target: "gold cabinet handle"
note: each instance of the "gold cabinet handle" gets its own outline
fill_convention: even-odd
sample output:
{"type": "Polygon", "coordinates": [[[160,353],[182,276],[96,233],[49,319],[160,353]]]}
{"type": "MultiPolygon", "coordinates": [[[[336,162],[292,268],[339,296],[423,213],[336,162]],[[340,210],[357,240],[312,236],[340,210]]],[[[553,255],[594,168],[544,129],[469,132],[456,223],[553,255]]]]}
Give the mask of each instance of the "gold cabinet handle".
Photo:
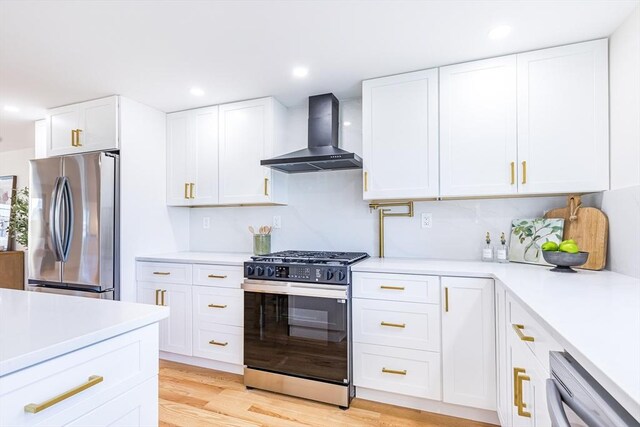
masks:
{"type": "Polygon", "coordinates": [[[161,290],[160,289],[156,289],[155,292],[155,305],[160,305],[159,303],[161,290]]]}
{"type": "Polygon", "coordinates": [[[222,275],[210,274],[206,277],[210,278],[219,279],[223,279],[227,278],[227,275],[222,275]]]}
{"type": "MultiPolygon", "coordinates": [[[[520,396],[518,388],[518,375],[525,372],[525,369],[516,367],[514,367],[513,370],[513,379],[514,401],[514,406],[518,407],[521,403],[520,400],[520,396]]],[[[525,403],[522,407],[526,407],[525,403]]]]}
{"type": "Polygon", "coordinates": [[[209,304],[208,307],[211,308],[218,308],[223,309],[227,307],[226,303],[225,305],[213,304],[209,304]]]}
{"type": "Polygon", "coordinates": [[[74,147],[76,147],[76,131],[77,130],[73,129],[71,131],[71,145],[74,147]]]}
{"type": "Polygon", "coordinates": [[[368,190],[368,173],[366,170],[364,173],[364,191],[367,192],[368,190]]]}
{"type": "Polygon", "coordinates": [[[24,412],[35,414],[40,412],[79,393],[102,382],[105,379],[101,376],[93,375],[88,378],[87,382],[82,384],[39,404],[33,403],[24,406],[24,412]]]}
{"type": "Polygon", "coordinates": [[[515,162],[511,162],[510,165],[511,183],[511,185],[514,185],[515,183],[515,162]]]}
{"type": "Polygon", "coordinates": [[[194,193],[195,183],[189,183],[189,189],[190,187],[189,193],[190,197],[189,198],[193,199],[195,198],[194,193]]]}
{"type": "Polygon", "coordinates": [[[517,405],[517,411],[518,415],[524,417],[531,418],[531,412],[525,410],[526,406],[523,400],[523,381],[530,381],[530,377],[519,372],[516,376],[516,387],[518,399],[517,405]]]}
{"type": "Polygon", "coordinates": [[[184,197],[185,199],[189,199],[189,183],[185,183],[184,186],[184,197]]]}
{"type": "Polygon", "coordinates": [[[166,272],[154,271],[153,274],[154,275],[167,276],[171,274],[170,272],[166,272]]]}
{"type": "Polygon", "coordinates": [[[167,305],[165,303],[165,296],[167,291],[165,290],[161,290],[161,305],[163,306],[167,305]]]}
{"type": "Polygon", "coordinates": [[[384,367],[382,369],[383,374],[384,373],[394,374],[401,375],[405,375],[407,374],[407,370],[398,370],[388,369],[384,367]]]}
{"type": "Polygon", "coordinates": [[[83,145],[80,142],[80,133],[83,131],[80,129],[76,129],[76,147],[80,147],[83,145]]]}
{"type": "Polygon", "coordinates": [[[533,342],[535,341],[534,337],[525,335],[523,331],[525,327],[521,324],[512,324],[512,326],[514,330],[520,339],[520,340],[529,342],[533,342]]]}
{"type": "Polygon", "coordinates": [[[526,184],[527,182],[527,163],[526,161],[522,161],[522,169],[523,173],[522,184],[526,184]]]}
{"type": "Polygon", "coordinates": [[[445,312],[448,312],[449,310],[449,291],[448,287],[446,287],[444,288],[445,294],[445,312]]]}
{"type": "Polygon", "coordinates": [[[381,321],[380,324],[382,326],[392,327],[399,328],[405,328],[406,326],[406,324],[402,323],[403,324],[384,322],[386,321],[381,321]]]}
{"type": "Polygon", "coordinates": [[[394,286],[382,285],[381,284],[380,289],[391,290],[397,290],[404,291],[405,289],[405,287],[401,286],[394,286]]]}
{"type": "Polygon", "coordinates": [[[228,342],[218,342],[214,340],[208,341],[210,342],[208,343],[212,345],[223,346],[227,346],[228,344],[228,342]]]}
{"type": "Polygon", "coordinates": [[[269,182],[269,178],[264,178],[264,196],[269,196],[268,188],[269,182]]]}

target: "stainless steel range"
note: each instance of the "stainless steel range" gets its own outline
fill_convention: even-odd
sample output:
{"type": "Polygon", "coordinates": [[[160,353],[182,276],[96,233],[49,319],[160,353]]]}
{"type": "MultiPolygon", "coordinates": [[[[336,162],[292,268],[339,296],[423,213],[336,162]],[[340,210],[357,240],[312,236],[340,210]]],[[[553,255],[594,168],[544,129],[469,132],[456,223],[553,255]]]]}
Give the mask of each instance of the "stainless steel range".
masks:
{"type": "Polygon", "coordinates": [[[364,253],[285,251],[254,257],[244,264],[244,322],[245,326],[244,345],[244,382],[246,386],[268,390],[324,402],[347,408],[353,395],[351,356],[351,304],[350,300],[351,266],[369,255],[364,253]]]}

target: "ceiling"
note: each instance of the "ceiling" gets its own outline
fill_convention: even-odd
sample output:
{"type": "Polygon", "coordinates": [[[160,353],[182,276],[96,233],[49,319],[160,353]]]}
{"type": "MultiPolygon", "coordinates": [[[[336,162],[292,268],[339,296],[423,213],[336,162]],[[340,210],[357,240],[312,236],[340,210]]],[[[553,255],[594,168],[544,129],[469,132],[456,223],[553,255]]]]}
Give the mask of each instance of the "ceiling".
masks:
{"type": "Polygon", "coordinates": [[[310,95],[332,91],[341,99],[360,96],[360,83],[363,79],[608,36],[615,30],[640,2],[636,0],[497,1],[105,1],[55,1],[0,0],[0,151],[33,145],[32,120],[44,118],[44,109],[113,94],[121,94],[167,112],[273,94],[287,106],[299,105],[310,95]],[[486,34],[499,24],[510,24],[513,32],[503,40],[490,40],[486,34]],[[310,74],[304,79],[292,78],[294,66],[307,66],[310,74]],[[205,94],[199,98],[189,93],[192,86],[203,88],[205,94]],[[4,105],[18,106],[19,112],[4,112],[4,105]]]}

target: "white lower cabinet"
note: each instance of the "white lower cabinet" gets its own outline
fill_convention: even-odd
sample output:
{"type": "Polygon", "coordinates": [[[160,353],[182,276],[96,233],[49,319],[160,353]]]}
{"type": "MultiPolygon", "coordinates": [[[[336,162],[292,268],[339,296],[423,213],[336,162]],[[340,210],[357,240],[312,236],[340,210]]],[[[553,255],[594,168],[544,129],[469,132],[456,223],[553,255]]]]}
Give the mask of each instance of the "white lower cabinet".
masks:
{"type": "Polygon", "coordinates": [[[193,352],[194,356],[225,362],[235,364],[243,364],[243,327],[230,326],[205,322],[198,322],[194,325],[193,352]]]}
{"type": "Polygon", "coordinates": [[[450,277],[443,277],[441,281],[443,302],[442,323],[442,340],[443,402],[495,411],[495,353],[493,287],[493,279],[450,277]]]}
{"type": "Polygon", "coordinates": [[[440,354],[435,352],[396,348],[370,344],[354,343],[354,382],[357,386],[417,397],[439,400],[441,396],[440,354]]]}

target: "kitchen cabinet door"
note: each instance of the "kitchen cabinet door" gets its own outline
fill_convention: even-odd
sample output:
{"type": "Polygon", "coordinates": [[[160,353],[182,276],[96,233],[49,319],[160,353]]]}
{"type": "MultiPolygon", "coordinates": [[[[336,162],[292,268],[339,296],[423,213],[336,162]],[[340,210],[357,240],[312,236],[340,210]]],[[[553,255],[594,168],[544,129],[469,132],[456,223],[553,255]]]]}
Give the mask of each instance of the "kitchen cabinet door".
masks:
{"type": "Polygon", "coordinates": [[[364,200],[379,199],[433,198],[438,196],[439,189],[438,176],[438,69],[422,71],[363,81],[363,196],[364,200]]]}
{"type": "Polygon", "coordinates": [[[34,122],[34,135],[35,143],[34,158],[37,159],[46,158],[47,148],[47,119],[42,119],[34,122]]]}
{"type": "Polygon", "coordinates": [[[500,282],[496,282],[494,295],[495,313],[496,362],[496,406],[499,419],[502,425],[509,425],[511,422],[511,412],[513,399],[509,397],[512,395],[510,387],[509,378],[510,365],[508,359],[509,352],[507,343],[506,314],[506,293],[505,289],[500,282]]]}
{"type": "Polygon", "coordinates": [[[274,145],[282,127],[281,120],[283,107],[272,98],[263,98],[219,106],[219,181],[219,204],[248,204],[279,203],[280,190],[279,186],[284,178],[281,173],[260,165],[260,161],[273,156],[274,145]]]}
{"type": "Polygon", "coordinates": [[[516,55],[501,57],[464,63],[440,68],[440,174],[441,196],[446,197],[509,195],[517,192],[516,164],[517,160],[516,97],[516,55]]]}
{"type": "Polygon", "coordinates": [[[160,343],[160,350],[168,352],[190,356],[192,355],[192,290],[191,286],[172,284],[163,284],[162,288],[161,303],[170,307],[171,312],[168,321],[165,325],[166,329],[165,341],[160,343]]]}
{"type": "MultiPolygon", "coordinates": [[[[147,282],[137,282],[137,302],[144,304],[161,305],[161,293],[163,284],[147,282]]],[[[167,339],[168,326],[169,318],[159,321],[159,346],[161,351],[167,339]]]]}
{"type": "Polygon", "coordinates": [[[443,402],[490,410],[496,410],[495,393],[495,330],[494,326],[493,279],[443,277],[441,281],[443,298],[442,327],[443,393],[443,402]]]}
{"type": "Polygon", "coordinates": [[[192,130],[191,128],[190,111],[167,114],[167,204],[171,206],[185,206],[190,204],[190,186],[191,182],[190,165],[190,157],[189,152],[191,148],[192,130]]]}
{"type": "Polygon", "coordinates": [[[218,203],[218,169],[219,165],[218,156],[218,106],[193,110],[192,122],[193,120],[193,140],[191,144],[191,154],[190,165],[193,187],[191,193],[191,205],[214,205],[218,203]]]}
{"type": "Polygon", "coordinates": [[[608,60],[607,39],[524,53],[517,55],[518,93],[518,150],[520,174],[519,193],[526,194],[584,192],[602,191],[609,188],[608,92],[608,60]]]}
{"type": "Polygon", "coordinates": [[[80,111],[76,104],[53,109],[48,111],[46,120],[48,129],[47,134],[46,157],[68,154],[76,151],[73,132],[80,127],[80,111]]]}

